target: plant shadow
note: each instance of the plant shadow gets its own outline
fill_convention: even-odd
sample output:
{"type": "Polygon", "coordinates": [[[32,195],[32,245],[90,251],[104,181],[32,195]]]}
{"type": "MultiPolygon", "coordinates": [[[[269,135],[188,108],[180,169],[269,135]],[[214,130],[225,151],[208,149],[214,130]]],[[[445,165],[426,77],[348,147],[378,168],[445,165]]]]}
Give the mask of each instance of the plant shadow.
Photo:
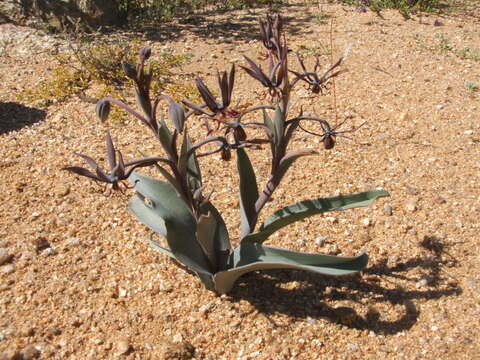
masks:
{"type": "Polygon", "coordinates": [[[444,269],[456,266],[457,261],[449,255],[445,259],[445,246],[438,238],[426,237],[419,245],[425,248],[428,252],[425,256],[415,257],[389,266],[386,261],[380,261],[366,269],[363,276],[358,275],[335,278],[329,278],[306,272],[297,271],[273,270],[247,274],[240,279],[230,294],[232,301],[245,300],[249,302],[275,326],[284,326],[271,319],[270,315],[283,314],[295,319],[307,319],[311,321],[323,319],[352,328],[373,331],[378,334],[391,335],[410,329],[417,321],[420,312],[414,304],[414,300],[433,300],[448,296],[459,296],[462,291],[444,269]],[[417,275],[408,275],[410,271],[424,274],[420,279],[428,279],[428,284],[421,284],[417,275]],[[338,306],[337,304],[353,303],[358,310],[348,306],[338,306]],[[386,304],[389,310],[382,313],[380,309],[386,304]],[[392,305],[396,314],[392,314],[392,305]]]}
{"type": "Polygon", "coordinates": [[[26,126],[28,126],[39,122],[45,119],[46,115],[46,111],[42,110],[25,106],[24,105],[12,102],[0,102],[0,135],[13,131],[19,130],[26,126]]]}
{"type": "MultiPolygon", "coordinates": [[[[188,34],[194,34],[200,38],[214,40],[219,43],[249,42],[253,40],[260,40],[260,35],[258,22],[267,12],[267,8],[258,8],[246,14],[239,15],[234,12],[224,12],[225,16],[219,19],[218,15],[223,11],[205,11],[180,17],[176,22],[171,22],[145,25],[134,29],[125,31],[125,36],[138,37],[139,33],[148,41],[178,41],[186,38],[188,34]]],[[[284,22],[289,35],[312,32],[312,30],[303,25],[309,22],[316,17],[306,11],[302,16],[289,16],[287,7],[304,6],[300,4],[283,4],[279,12],[282,16],[284,22]]],[[[111,30],[116,31],[113,27],[111,30]]]]}

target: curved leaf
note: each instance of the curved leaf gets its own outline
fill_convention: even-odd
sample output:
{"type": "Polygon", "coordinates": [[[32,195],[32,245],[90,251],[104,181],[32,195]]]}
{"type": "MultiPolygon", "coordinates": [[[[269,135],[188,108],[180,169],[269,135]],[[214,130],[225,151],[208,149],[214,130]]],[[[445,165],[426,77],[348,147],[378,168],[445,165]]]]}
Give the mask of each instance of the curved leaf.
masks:
{"type": "Polygon", "coordinates": [[[256,216],[255,203],[259,197],[256,177],[251,163],[244,149],[240,148],[237,151],[237,165],[239,176],[240,205],[241,219],[241,237],[245,236],[254,230],[254,223],[256,216]]]}
{"type": "Polygon", "coordinates": [[[129,203],[129,208],[135,215],[140,222],[147,226],[152,230],[160,235],[165,238],[167,237],[167,232],[163,218],[156,211],[151,211],[145,203],[144,199],[137,195],[135,195],[130,198],[129,203]]]}
{"type": "Polygon", "coordinates": [[[152,239],[150,239],[149,242],[150,246],[155,250],[176,260],[175,255],[168,249],[164,247],[158,242],[152,239]]]}
{"type": "Polygon", "coordinates": [[[275,144],[277,144],[277,137],[274,124],[267,113],[265,109],[263,109],[263,120],[266,127],[271,131],[272,135],[273,136],[268,135],[270,140],[270,144],[272,156],[274,157],[275,153],[275,144]]]}
{"type": "Polygon", "coordinates": [[[283,227],[295,222],[317,214],[329,211],[334,211],[343,210],[370,205],[377,198],[389,196],[389,193],[383,190],[374,190],[355,194],[343,195],[327,198],[320,198],[312,200],[307,200],[285,207],[268,217],[262,225],[257,233],[251,234],[243,238],[241,242],[263,242],[273,233],[283,227]]]}
{"type": "Polygon", "coordinates": [[[284,131],[284,121],[285,123],[284,115],[279,105],[277,105],[276,108],[273,120],[275,130],[276,138],[276,142],[277,146],[281,139],[283,139],[284,131]]]}
{"type": "Polygon", "coordinates": [[[309,149],[305,149],[303,150],[297,150],[289,152],[280,160],[278,171],[275,175],[278,177],[278,181],[279,183],[291,165],[299,158],[303,156],[313,155],[318,153],[317,151],[309,149]]]}
{"type": "Polygon", "coordinates": [[[215,217],[210,213],[200,215],[199,219],[198,219],[196,236],[197,240],[202,247],[204,252],[207,256],[215,270],[217,266],[216,262],[215,249],[215,235],[217,227],[217,222],[215,217]]]}
{"type": "Polygon", "coordinates": [[[214,274],[215,287],[216,291],[221,294],[226,293],[230,290],[237,279],[244,274],[253,271],[271,269],[288,269],[303,270],[328,275],[338,276],[351,274],[362,270],[366,265],[368,261],[368,257],[365,253],[355,257],[345,257],[312,253],[301,253],[297,252],[264,245],[257,243],[245,243],[236,248],[232,255],[234,268],[214,274]]]}
{"type": "Polygon", "coordinates": [[[195,236],[197,229],[196,221],[190,212],[185,202],[181,199],[173,186],[167,183],[133,172],[129,179],[135,186],[137,193],[131,200],[130,207],[139,220],[153,230],[166,237],[169,247],[177,259],[197,272],[211,273],[211,266],[201,247],[198,243],[195,236]],[[162,227],[162,220],[164,229],[162,227]]]}
{"type": "Polygon", "coordinates": [[[231,247],[228,230],[224,221],[217,209],[209,202],[206,202],[202,207],[202,211],[210,212],[216,220],[216,229],[214,237],[214,249],[216,257],[217,270],[223,270],[227,268],[228,259],[230,255],[231,247]]]}

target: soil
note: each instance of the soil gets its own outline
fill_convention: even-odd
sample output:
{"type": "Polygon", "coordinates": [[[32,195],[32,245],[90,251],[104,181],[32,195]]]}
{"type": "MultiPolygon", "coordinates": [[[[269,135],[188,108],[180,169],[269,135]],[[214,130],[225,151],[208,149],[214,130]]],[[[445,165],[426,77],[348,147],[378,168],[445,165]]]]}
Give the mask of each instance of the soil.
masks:
{"type": "MultiPolygon", "coordinates": [[[[18,103],[17,96],[24,88],[34,86],[51,71],[51,55],[65,50],[62,40],[35,30],[7,24],[0,26],[0,167],[1,171],[0,238],[0,358],[89,359],[405,359],[475,359],[479,354],[480,290],[479,222],[480,210],[480,96],[474,85],[480,83],[480,34],[477,17],[461,13],[445,15],[422,14],[405,21],[397,11],[363,12],[349,6],[294,3],[282,8],[291,51],[328,52],[331,34],[336,59],[348,44],[353,44],[344,65],[350,71],[335,80],[336,102],[331,88],[325,95],[311,98],[306,88],[300,87],[293,101],[292,114],[300,110],[340,122],[347,119],[341,130],[367,123],[349,136],[354,140],[338,137],[336,146],[327,152],[316,137],[299,135],[293,147],[317,149],[321,154],[298,161],[264,210],[264,215],[299,200],[384,188],[391,194],[368,207],[319,216],[291,225],[272,236],[268,243],[293,250],[350,255],[366,250],[370,257],[368,268],[359,276],[332,278],[297,271],[269,271],[244,275],[228,295],[218,296],[204,288],[199,279],[148,247],[149,231],[131,216],[126,205],[130,192],[102,196],[103,187],[60,169],[83,161],[73,152],[88,154],[103,163],[105,159],[104,131],[108,128],[126,159],[139,158],[139,151],[158,155],[160,147],[138,121],[99,123],[93,105],[74,98],[41,108],[36,104],[18,103]]],[[[266,10],[244,11],[210,15],[151,30],[142,36],[157,52],[164,49],[195,54],[183,71],[198,74],[214,87],[216,71],[226,69],[233,62],[243,63],[242,54],[259,60],[261,47],[257,37],[257,20],[266,10]]],[[[238,238],[239,214],[235,160],[224,162],[216,155],[201,160],[208,189],[215,189],[212,200],[224,216],[234,242],[238,238]]],[[[258,104],[263,90],[239,69],[234,102],[258,104]]],[[[249,151],[258,171],[258,182],[265,183],[269,169],[268,150],[249,151]]],[[[195,140],[206,135],[201,120],[191,120],[190,129],[195,140]]],[[[321,56],[322,65],[328,66],[329,56],[321,56]]]]}

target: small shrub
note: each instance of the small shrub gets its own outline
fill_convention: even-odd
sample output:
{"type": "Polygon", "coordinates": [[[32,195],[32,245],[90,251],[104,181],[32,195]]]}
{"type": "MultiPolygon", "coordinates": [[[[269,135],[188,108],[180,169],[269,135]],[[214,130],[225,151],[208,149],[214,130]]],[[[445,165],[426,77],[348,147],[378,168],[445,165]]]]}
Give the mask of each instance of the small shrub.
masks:
{"type": "Polygon", "coordinates": [[[176,19],[179,15],[183,15],[195,12],[197,10],[208,10],[214,8],[218,10],[248,9],[253,7],[262,6],[267,6],[274,8],[280,6],[282,0],[195,0],[191,1],[179,0],[119,0],[119,8],[126,16],[131,24],[140,23],[157,23],[161,21],[176,19]]]}
{"type": "MultiPolygon", "coordinates": [[[[133,62],[141,47],[139,43],[120,40],[105,42],[98,40],[94,42],[90,36],[86,36],[75,43],[71,45],[71,54],[63,54],[53,57],[56,63],[51,73],[51,78],[41,82],[38,85],[25,90],[19,95],[19,100],[36,101],[62,101],[73,95],[85,92],[88,89],[94,88],[94,97],[100,98],[109,94],[120,98],[125,98],[125,89],[130,86],[130,81],[122,70],[122,62],[133,62]]],[[[174,81],[179,79],[174,70],[179,68],[191,58],[191,54],[175,55],[169,52],[165,51],[160,53],[158,57],[150,62],[151,71],[154,75],[152,82],[152,89],[157,92],[172,90],[176,98],[186,97],[194,100],[198,99],[199,94],[192,85],[177,85],[174,81]]],[[[121,118],[120,113],[115,110],[112,114],[114,118],[121,118]]]]}
{"type": "Polygon", "coordinates": [[[340,0],[343,2],[348,4],[371,8],[372,11],[378,12],[384,9],[398,9],[404,18],[409,19],[411,12],[417,10],[430,12],[435,11],[439,9],[442,2],[441,0],[340,0]]]}
{"type": "Polygon", "coordinates": [[[452,47],[448,38],[446,38],[444,34],[438,33],[440,34],[435,34],[435,36],[438,40],[439,41],[438,45],[438,49],[443,52],[447,52],[452,51],[453,47],[452,47]]]}
{"type": "Polygon", "coordinates": [[[318,56],[312,68],[297,54],[298,70],[289,70],[288,49],[283,32],[283,19],[278,16],[260,21],[260,32],[268,66],[267,72],[245,55],[245,66],[240,66],[264,91],[269,103],[250,106],[237,106],[234,97],[236,67],[218,74],[220,100],[205,84],[199,76],[195,76],[195,83],[202,98],[201,105],[184,100],[182,106],[167,95],[161,94],[154,96],[151,91],[152,71],[146,64],[151,55],[151,47],[142,47],[137,65],[123,63],[124,74],[135,83],[135,92],[140,113],[122,101],[111,97],[102,98],[97,104],[96,111],[101,121],[107,121],[113,104],[125,110],[138,119],[140,123],[149,128],[163,150],[163,157],[152,156],[127,162],[115,147],[108,131],[106,135],[107,155],[109,170],[105,172],[91,157],[80,155],[92,170],[76,166],[64,169],[106,184],[106,192],[122,190],[122,181],[129,180],[135,188],[135,193],[130,200],[129,207],[139,221],[166,240],[167,245],[151,238],[150,245],[155,249],[179,261],[196,273],[207,288],[218,293],[227,293],[239,277],[248,272],[265,269],[285,268],[310,271],[327,275],[344,275],[358,272],[367,265],[367,254],[350,257],[295,252],[263,244],[273,233],[290,224],[327,211],[344,210],[367,205],[380,197],[388,196],[387,192],[380,190],[303,201],[281,208],[258,225],[260,213],[280,184],[284,176],[295,161],[305,156],[315,155],[319,152],[309,148],[291,150],[289,146],[295,133],[300,131],[319,137],[325,151],[335,147],[337,138],[359,129],[339,130],[342,124],[333,126],[325,119],[304,113],[303,108],[296,114],[292,114],[291,98],[300,84],[306,84],[314,97],[328,91],[328,84],[347,70],[340,69],[348,51],[322,72],[318,56]],[[239,179],[240,227],[239,245],[233,249],[224,220],[210,200],[212,192],[206,191],[206,184],[197,158],[219,154],[224,161],[232,159],[232,153],[236,154],[237,167],[239,179]],[[247,153],[258,148],[265,144],[270,151],[271,168],[269,178],[263,186],[259,187],[254,167],[247,153]],[[192,118],[205,121],[207,129],[205,137],[195,142],[189,135],[188,126],[192,118]],[[165,181],[142,175],[134,170],[148,166],[155,166],[165,181]],[[162,101],[167,103],[169,123],[157,112],[162,101]],[[253,121],[244,120],[255,114],[260,118],[253,121]]]}
{"type": "Polygon", "coordinates": [[[472,49],[468,47],[463,47],[459,52],[459,56],[464,59],[468,59],[480,62],[480,49],[472,49]]]}
{"type": "Polygon", "coordinates": [[[480,84],[476,82],[472,81],[466,81],[464,85],[465,89],[472,93],[478,92],[480,89],[480,84]]]}

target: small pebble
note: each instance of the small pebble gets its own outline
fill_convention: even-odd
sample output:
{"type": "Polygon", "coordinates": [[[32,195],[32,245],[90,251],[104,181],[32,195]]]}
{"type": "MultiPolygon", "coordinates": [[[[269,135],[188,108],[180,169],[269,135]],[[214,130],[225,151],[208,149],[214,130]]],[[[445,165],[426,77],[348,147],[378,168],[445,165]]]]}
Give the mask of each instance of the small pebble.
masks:
{"type": "Polygon", "coordinates": [[[15,266],[12,264],[7,264],[9,265],[5,265],[1,267],[1,271],[5,274],[10,274],[14,272],[15,270],[15,266]]]}
{"type": "Polygon", "coordinates": [[[433,202],[436,204],[442,204],[446,203],[446,199],[443,196],[439,195],[435,195],[433,198],[433,202]]]}
{"type": "Polygon", "coordinates": [[[198,311],[201,313],[205,313],[209,312],[211,308],[211,304],[205,304],[201,306],[198,311]]]}
{"type": "Polygon", "coordinates": [[[1,248],[0,249],[0,266],[5,264],[10,261],[10,260],[12,256],[8,253],[7,249],[1,248]]]}
{"type": "Polygon", "coordinates": [[[324,244],[327,239],[327,236],[319,236],[315,238],[315,243],[319,246],[325,245],[324,244]]]}
{"type": "Polygon", "coordinates": [[[388,216],[392,216],[393,212],[392,206],[389,204],[385,204],[384,207],[384,213],[388,216]]]}
{"type": "Polygon", "coordinates": [[[467,130],[463,132],[465,133],[463,134],[468,135],[472,135],[473,134],[473,130],[467,130]]]}
{"type": "Polygon", "coordinates": [[[48,337],[52,337],[57,336],[61,334],[61,330],[57,328],[53,327],[47,329],[46,334],[48,337]]]}
{"type": "Polygon", "coordinates": [[[66,245],[71,246],[79,246],[81,244],[79,239],[74,237],[67,239],[66,245]]]}
{"type": "Polygon", "coordinates": [[[405,186],[405,187],[407,191],[410,195],[417,195],[419,193],[418,189],[412,186],[408,185],[405,186]]]}
{"type": "Polygon", "coordinates": [[[52,256],[57,254],[56,250],[53,248],[50,247],[46,249],[41,252],[42,255],[47,256],[52,256]]]}
{"type": "Polygon", "coordinates": [[[349,343],[348,345],[347,343],[347,348],[352,351],[354,351],[358,350],[358,345],[356,344],[349,343]]]}
{"type": "Polygon", "coordinates": [[[190,360],[193,358],[195,351],[194,347],[189,343],[185,341],[178,343],[172,343],[166,340],[162,343],[160,343],[155,346],[154,353],[157,354],[160,359],[190,360]]]}
{"type": "Polygon", "coordinates": [[[417,204],[416,200],[410,199],[412,200],[407,200],[405,204],[405,209],[411,212],[413,212],[417,210],[417,204]]]}
{"type": "Polygon", "coordinates": [[[37,252],[40,252],[50,247],[50,243],[48,241],[45,237],[37,237],[33,242],[34,247],[37,252]]]}
{"type": "Polygon", "coordinates": [[[415,284],[416,288],[420,288],[426,286],[428,284],[428,280],[425,278],[420,279],[417,283],[415,284]]]}
{"type": "Polygon", "coordinates": [[[470,289],[472,290],[476,290],[477,286],[477,281],[473,279],[468,279],[466,282],[466,286],[470,289]]]}
{"type": "Polygon", "coordinates": [[[365,227],[367,227],[371,225],[372,224],[370,219],[368,218],[366,218],[362,220],[362,225],[365,227]]]}
{"type": "Polygon", "coordinates": [[[32,346],[28,346],[23,352],[23,360],[29,360],[38,359],[40,356],[40,352],[35,346],[31,345],[32,346]]]}
{"type": "Polygon", "coordinates": [[[116,356],[123,355],[129,353],[132,349],[132,348],[128,341],[124,340],[120,340],[116,342],[115,353],[116,356]]]}
{"type": "Polygon", "coordinates": [[[38,212],[34,212],[30,215],[35,218],[36,218],[40,216],[41,214],[38,212]]]}

